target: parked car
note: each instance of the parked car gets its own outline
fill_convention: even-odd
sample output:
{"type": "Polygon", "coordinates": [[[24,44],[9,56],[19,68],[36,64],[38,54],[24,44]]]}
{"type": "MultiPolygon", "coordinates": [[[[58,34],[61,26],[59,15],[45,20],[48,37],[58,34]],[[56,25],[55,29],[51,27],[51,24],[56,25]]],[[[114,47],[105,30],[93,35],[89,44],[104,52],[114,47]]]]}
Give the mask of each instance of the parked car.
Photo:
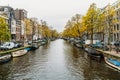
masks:
{"type": "Polygon", "coordinates": [[[120,41],[118,41],[114,42],[115,47],[116,46],[119,46],[120,48],[120,41]]]}
{"type": "Polygon", "coordinates": [[[5,50],[14,48],[15,45],[14,42],[6,42],[0,46],[0,49],[5,50]]]}
{"type": "Polygon", "coordinates": [[[32,45],[32,41],[28,41],[28,45],[32,45]]]}
{"type": "Polygon", "coordinates": [[[97,44],[92,44],[91,47],[96,48],[103,48],[103,47],[102,43],[95,43],[97,44]]]}
{"type": "Polygon", "coordinates": [[[15,44],[14,47],[14,48],[18,48],[22,46],[22,43],[13,43],[15,44]]]}

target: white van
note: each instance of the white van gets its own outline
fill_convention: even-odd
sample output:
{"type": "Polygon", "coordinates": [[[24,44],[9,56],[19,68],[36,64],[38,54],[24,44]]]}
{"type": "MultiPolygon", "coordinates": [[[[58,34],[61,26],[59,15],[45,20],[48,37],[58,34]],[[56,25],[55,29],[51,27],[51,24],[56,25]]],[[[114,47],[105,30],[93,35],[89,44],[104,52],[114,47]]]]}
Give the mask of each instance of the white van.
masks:
{"type": "Polygon", "coordinates": [[[14,48],[15,44],[12,42],[5,42],[4,44],[0,46],[0,48],[5,50],[14,48]]]}

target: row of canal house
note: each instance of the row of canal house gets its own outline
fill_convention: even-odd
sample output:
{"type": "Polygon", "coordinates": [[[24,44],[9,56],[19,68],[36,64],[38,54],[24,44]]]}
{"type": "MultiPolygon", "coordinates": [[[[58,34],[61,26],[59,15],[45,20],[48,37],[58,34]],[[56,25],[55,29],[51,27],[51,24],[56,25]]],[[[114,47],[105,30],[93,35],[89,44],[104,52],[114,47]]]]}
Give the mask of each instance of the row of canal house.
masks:
{"type": "Polygon", "coordinates": [[[116,40],[120,41],[120,0],[116,1],[116,2],[112,4],[112,6],[115,10],[115,16],[114,17],[117,21],[118,22],[114,23],[113,30],[113,37],[112,41],[118,41],[116,40]]]}
{"type": "Polygon", "coordinates": [[[115,22],[111,23],[111,25],[109,25],[109,21],[107,21],[107,19],[106,19],[106,27],[104,32],[106,32],[104,33],[104,40],[107,44],[109,40],[110,39],[110,42],[116,42],[116,41],[120,41],[120,0],[119,0],[115,2],[111,6],[109,3],[106,7],[103,8],[103,10],[106,13],[106,17],[108,15],[109,9],[113,8],[113,9],[115,11],[113,16],[112,19],[113,21],[115,21],[115,22]],[[110,37],[110,38],[109,38],[110,37]]]}
{"type": "MultiPolygon", "coordinates": [[[[104,25],[104,30],[102,32],[97,32],[93,34],[93,39],[95,39],[103,41],[107,44],[109,41],[109,39],[111,43],[112,41],[114,43],[116,41],[120,41],[120,0],[119,0],[115,2],[111,5],[109,4],[107,5],[103,8],[101,8],[101,13],[105,13],[106,18],[107,18],[109,10],[109,9],[113,8],[115,11],[113,16],[112,19],[113,21],[113,19],[117,21],[113,23],[112,22],[110,26],[109,24],[109,20],[105,19],[107,20],[104,22],[105,27],[104,25]],[[104,31],[104,34],[103,32],[104,31]]],[[[86,39],[90,39],[90,34],[87,38],[86,33],[86,31],[83,35],[83,38],[86,39]]]]}
{"type": "Polygon", "coordinates": [[[39,38],[35,35],[38,35],[36,31],[38,30],[36,27],[37,22],[37,18],[27,18],[27,14],[28,12],[24,9],[15,9],[15,11],[12,7],[8,6],[0,6],[0,16],[2,16],[8,21],[5,21],[9,24],[8,25],[10,31],[11,37],[11,41],[16,41],[20,42],[18,41],[32,40],[33,34],[34,31],[34,35],[35,39],[39,38]],[[26,33],[27,27],[31,28],[29,32],[30,33],[26,33]],[[32,24],[27,26],[27,23],[24,21],[28,21],[31,23],[32,24]],[[34,24],[33,24],[30,22],[34,22],[34,24]]]}

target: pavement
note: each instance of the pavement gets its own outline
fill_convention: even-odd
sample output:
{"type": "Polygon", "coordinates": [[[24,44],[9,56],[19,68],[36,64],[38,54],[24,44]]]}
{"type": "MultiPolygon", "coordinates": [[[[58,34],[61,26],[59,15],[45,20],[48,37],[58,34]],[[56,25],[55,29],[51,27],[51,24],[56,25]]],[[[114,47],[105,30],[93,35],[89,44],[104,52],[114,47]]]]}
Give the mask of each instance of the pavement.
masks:
{"type": "Polygon", "coordinates": [[[105,54],[106,54],[120,58],[120,52],[118,52],[114,49],[106,51],[99,49],[95,49],[97,50],[105,54]]]}
{"type": "Polygon", "coordinates": [[[112,46],[108,45],[107,47],[111,50],[105,51],[104,50],[105,53],[118,57],[120,57],[120,47],[117,47],[113,45],[112,46]],[[116,49],[117,49],[117,50],[116,51],[116,49]]]}

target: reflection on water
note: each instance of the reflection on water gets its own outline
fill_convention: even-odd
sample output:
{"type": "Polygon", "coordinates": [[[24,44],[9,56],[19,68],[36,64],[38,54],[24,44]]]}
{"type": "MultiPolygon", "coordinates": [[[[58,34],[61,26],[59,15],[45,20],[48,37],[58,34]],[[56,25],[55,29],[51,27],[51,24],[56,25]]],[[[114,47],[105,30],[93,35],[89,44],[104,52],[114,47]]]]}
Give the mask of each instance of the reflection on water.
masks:
{"type": "Polygon", "coordinates": [[[24,56],[16,58],[12,58],[14,59],[10,62],[5,64],[1,64],[0,67],[0,80],[119,80],[120,78],[120,72],[116,71],[115,70],[108,67],[107,66],[104,62],[98,62],[94,60],[91,60],[83,50],[77,48],[72,46],[68,43],[62,40],[57,40],[52,42],[51,42],[46,45],[42,46],[38,49],[36,51],[32,51],[28,53],[24,56]]]}

